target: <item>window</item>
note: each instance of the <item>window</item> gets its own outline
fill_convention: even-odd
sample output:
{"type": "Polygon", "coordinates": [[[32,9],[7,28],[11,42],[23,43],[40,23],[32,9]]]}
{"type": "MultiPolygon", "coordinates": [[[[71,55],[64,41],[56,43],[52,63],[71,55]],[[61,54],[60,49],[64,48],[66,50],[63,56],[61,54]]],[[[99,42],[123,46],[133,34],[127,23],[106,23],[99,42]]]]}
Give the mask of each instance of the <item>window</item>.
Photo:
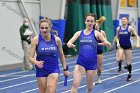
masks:
{"type": "Polygon", "coordinates": [[[137,0],[128,0],[128,7],[137,7],[137,0]]]}
{"type": "Polygon", "coordinates": [[[138,1],[136,0],[120,0],[120,7],[137,7],[137,5],[138,1]]]}

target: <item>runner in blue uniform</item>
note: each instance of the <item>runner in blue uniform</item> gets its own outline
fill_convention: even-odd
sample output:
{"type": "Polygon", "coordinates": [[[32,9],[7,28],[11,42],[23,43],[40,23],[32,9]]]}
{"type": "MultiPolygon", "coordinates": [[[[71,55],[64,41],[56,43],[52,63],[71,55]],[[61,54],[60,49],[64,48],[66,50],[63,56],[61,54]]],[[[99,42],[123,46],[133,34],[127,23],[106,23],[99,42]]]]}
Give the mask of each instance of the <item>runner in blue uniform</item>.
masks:
{"type": "MultiPolygon", "coordinates": [[[[100,78],[102,70],[102,66],[103,56],[103,50],[104,42],[103,44],[101,40],[98,40],[97,53],[98,66],[97,71],[97,77],[95,81],[97,82],[95,83],[102,83],[101,79],[100,78]]],[[[102,24],[106,19],[103,15],[102,17],[98,18],[100,19],[96,21],[95,29],[98,31],[99,31],[107,40],[106,35],[105,31],[101,30],[100,29],[100,28],[102,24]]]]}
{"type": "Polygon", "coordinates": [[[59,69],[58,56],[58,52],[60,57],[60,58],[64,71],[64,75],[67,76],[70,74],[68,73],[70,72],[66,71],[66,62],[62,49],[62,44],[60,38],[50,33],[52,24],[51,23],[49,19],[44,19],[42,20],[41,20],[39,25],[40,29],[40,33],[39,36],[35,36],[32,41],[31,44],[31,46],[29,54],[29,59],[34,65],[35,63],[36,70],[36,74],[39,90],[40,93],[55,93],[56,87],[57,87],[57,83],[60,71],[59,69]],[[35,60],[34,56],[36,50],[36,52],[37,56],[35,60]]]}
{"type": "Polygon", "coordinates": [[[87,93],[91,93],[94,85],[93,84],[95,74],[96,76],[97,62],[97,40],[101,40],[105,45],[110,47],[111,45],[104,37],[101,33],[96,30],[93,29],[93,25],[95,25],[96,21],[96,15],[94,14],[89,14],[91,13],[87,14],[86,19],[85,18],[86,29],[85,29],[81,31],[77,31],[72,38],[68,41],[67,45],[69,48],[73,48],[76,46],[73,44],[79,37],[80,39],[80,46],[77,62],[74,70],[73,77],[73,84],[71,90],[71,92],[69,93],[77,93],[77,90],[83,77],[85,74],[86,72],[87,80],[87,93]]]}
{"type": "Polygon", "coordinates": [[[127,81],[130,81],[131,79],[131,75],[132,67],[131,62],[132,52],[132,48],[130,40],[130,38],[131,32],[136,38],[137,42],[136,47],[140,47],[139,42],[139,38],[136,32],[132,26],[128,26],[128,18],[126,17],[122,17],[121,21],[122,25],[118,27],[117,26],[116,33],[117,40],[119,40],[119,44],[117,44],[118,49],[120,46],[119,53],[120,57],[119,55],[118,65],[119,67],[118,71],[121,71],[121,69],[123,54],[124,54],[127,66],[125,66],[125,69],[127,69],[129,73],[127,77],[127,81]]]}

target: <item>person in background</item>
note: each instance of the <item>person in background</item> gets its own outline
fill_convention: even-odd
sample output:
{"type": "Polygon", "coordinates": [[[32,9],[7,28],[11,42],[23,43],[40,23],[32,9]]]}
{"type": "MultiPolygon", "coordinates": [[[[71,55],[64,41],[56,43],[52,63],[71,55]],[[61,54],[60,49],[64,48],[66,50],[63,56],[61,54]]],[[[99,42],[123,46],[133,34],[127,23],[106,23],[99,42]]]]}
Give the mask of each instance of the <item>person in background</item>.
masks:
{"type": "Polygon", "coordinates": [[[35,64],[36,70],[36,76],[38,84],[39,89],[39,93],[55,93],[57,85],[59,75],[60,71],[59,67],[58,56],[59,54],[60,59],[62,64],[63,70],[64,75],[67,76],[69,75],[69,71],[67,71],[66,66],[66,61],[63,52],[62,48],[62,44],[61,39],[57,36],[52,34],[51,31],[52,24],[50,20],[48,19],[42,19],[39,24],[40,32],[40,34],[32,39],[31,46],[29,52],[29,59],[31,63],[35,64]],[[35,51],[37,55],[35,60],[34,56],[35,53],[35,51]]]}
{"type": "Polygon", "coordinates": [[[125,57],[125,59],[127,66],[123,67],[128,70],[129,73],[126,80],[128,81],[132,80],[131,79],[132,74],[131,76],[132,67],[131,63],[132,51],[132,47],[130,39],[131,34],[133,34],[136,38],[137,42],[136,43],[136,47],[139,48],[140,46],[139,42],[139,38],[135,30],[132,26],[128,25],[128,18],[124,16],[123,18],[122,16],[121,22],[121,26],[117,27],[116,30],[116,40],[120,42],[117,44],[117,47],[120,48],[119,51],[119,55],[120,55],[118,59],[118,64],[119,68],[118,71],[121,71],[120,67],[121,69],[123,54],[125,57]]]}
{"type": "Polygon", "coordinates": [[[28,57],[29,45],[30,47],[32,33],[29,29],[29,20],[26,18],[23,19],[23,24],[20,28],[19,30],[21,39],[22,47],[23,51],[24,51],[23,63],[24,67],[23,65],[22,70],[33,70],[33,66],[29,61],[28,57]]]}
{"type": "Polygon", "coordinates": [[[96,30],[93,29],[94,24],[95,26],[96,20],[96,15],[94,14],[88,13],[86,16],[86,18],[84,22],[85,22],[86,28],[80,31],[77,31],[69,41],[68,40],[67,46],[70,48],[75,48],[75,45],[73,44],[79,37],[80,41],[80,47],[78,55],[78,57],[76,65],[74,69],[73,76],[73,83],[70,93],[77,93],[77,90],[83,77],[85,74],[86,72],[87,84],[86,82],[87,86],[87,93],[91,93],[94,86],[93,81],[94,83],[94,76],[96,75],[97,63],[97,42],[98,44],[97,40],[101,40],[104,44],[106,46],[111,47],[111,45],[104,37],[101,33],[96,30]]]}
{"type": "MultiPolygon", "coordinates": [[[[102,70],[103,54],[103,50],[104,42],[103,44],[101,40],[98,40],[97,53],[98,66],[97,69],[97,79],[95,80],[97,84],[98,83],[102,83],[101,79],[100,78],[102,70]]],[[[98,18],[100,19],[96,21],[96,24],[94,29],[95,29],[101,33],[104,37],[106,39],[107,39],[105,31],[101,30],[100,29],[100,28],[102,24],[106,19],[103,15],[102,17],[98,18]]]]}

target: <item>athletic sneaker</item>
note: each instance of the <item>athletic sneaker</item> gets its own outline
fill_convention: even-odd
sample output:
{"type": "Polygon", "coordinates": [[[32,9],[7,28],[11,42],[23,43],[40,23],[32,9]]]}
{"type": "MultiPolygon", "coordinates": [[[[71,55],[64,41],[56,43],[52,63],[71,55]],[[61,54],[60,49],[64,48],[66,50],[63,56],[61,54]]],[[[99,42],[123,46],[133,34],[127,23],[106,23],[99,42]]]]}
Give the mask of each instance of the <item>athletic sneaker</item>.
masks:
{"type": "Polygon", "coordinates": [[[101,78],[97,79],[96,83],[101,84],[103,82],[99,79],[101,78]]]}
{"type": "Polygon", "coordinates": [[[133,75],[129,74],[127,78],[127,81],[130,81],[131,80],[131,76],[133,75]]]}

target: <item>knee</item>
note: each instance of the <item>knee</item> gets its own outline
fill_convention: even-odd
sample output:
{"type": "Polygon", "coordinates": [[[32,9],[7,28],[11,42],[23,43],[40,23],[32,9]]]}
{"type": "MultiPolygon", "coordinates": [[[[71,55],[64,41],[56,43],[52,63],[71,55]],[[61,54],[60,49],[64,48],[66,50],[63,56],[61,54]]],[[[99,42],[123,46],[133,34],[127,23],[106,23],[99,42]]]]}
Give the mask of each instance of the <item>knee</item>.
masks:
{"type": "Polygon", "coordinates": [[[123,59],[125,58],[116,56],[116,58],[117,62],[121,61],[125,60],[123,59]]]}
{"type": "Polygon", "coordinates": [[[53,86],[49,85],[48,85],[45,93],[55,93],[55,88],[53,86]]]}

